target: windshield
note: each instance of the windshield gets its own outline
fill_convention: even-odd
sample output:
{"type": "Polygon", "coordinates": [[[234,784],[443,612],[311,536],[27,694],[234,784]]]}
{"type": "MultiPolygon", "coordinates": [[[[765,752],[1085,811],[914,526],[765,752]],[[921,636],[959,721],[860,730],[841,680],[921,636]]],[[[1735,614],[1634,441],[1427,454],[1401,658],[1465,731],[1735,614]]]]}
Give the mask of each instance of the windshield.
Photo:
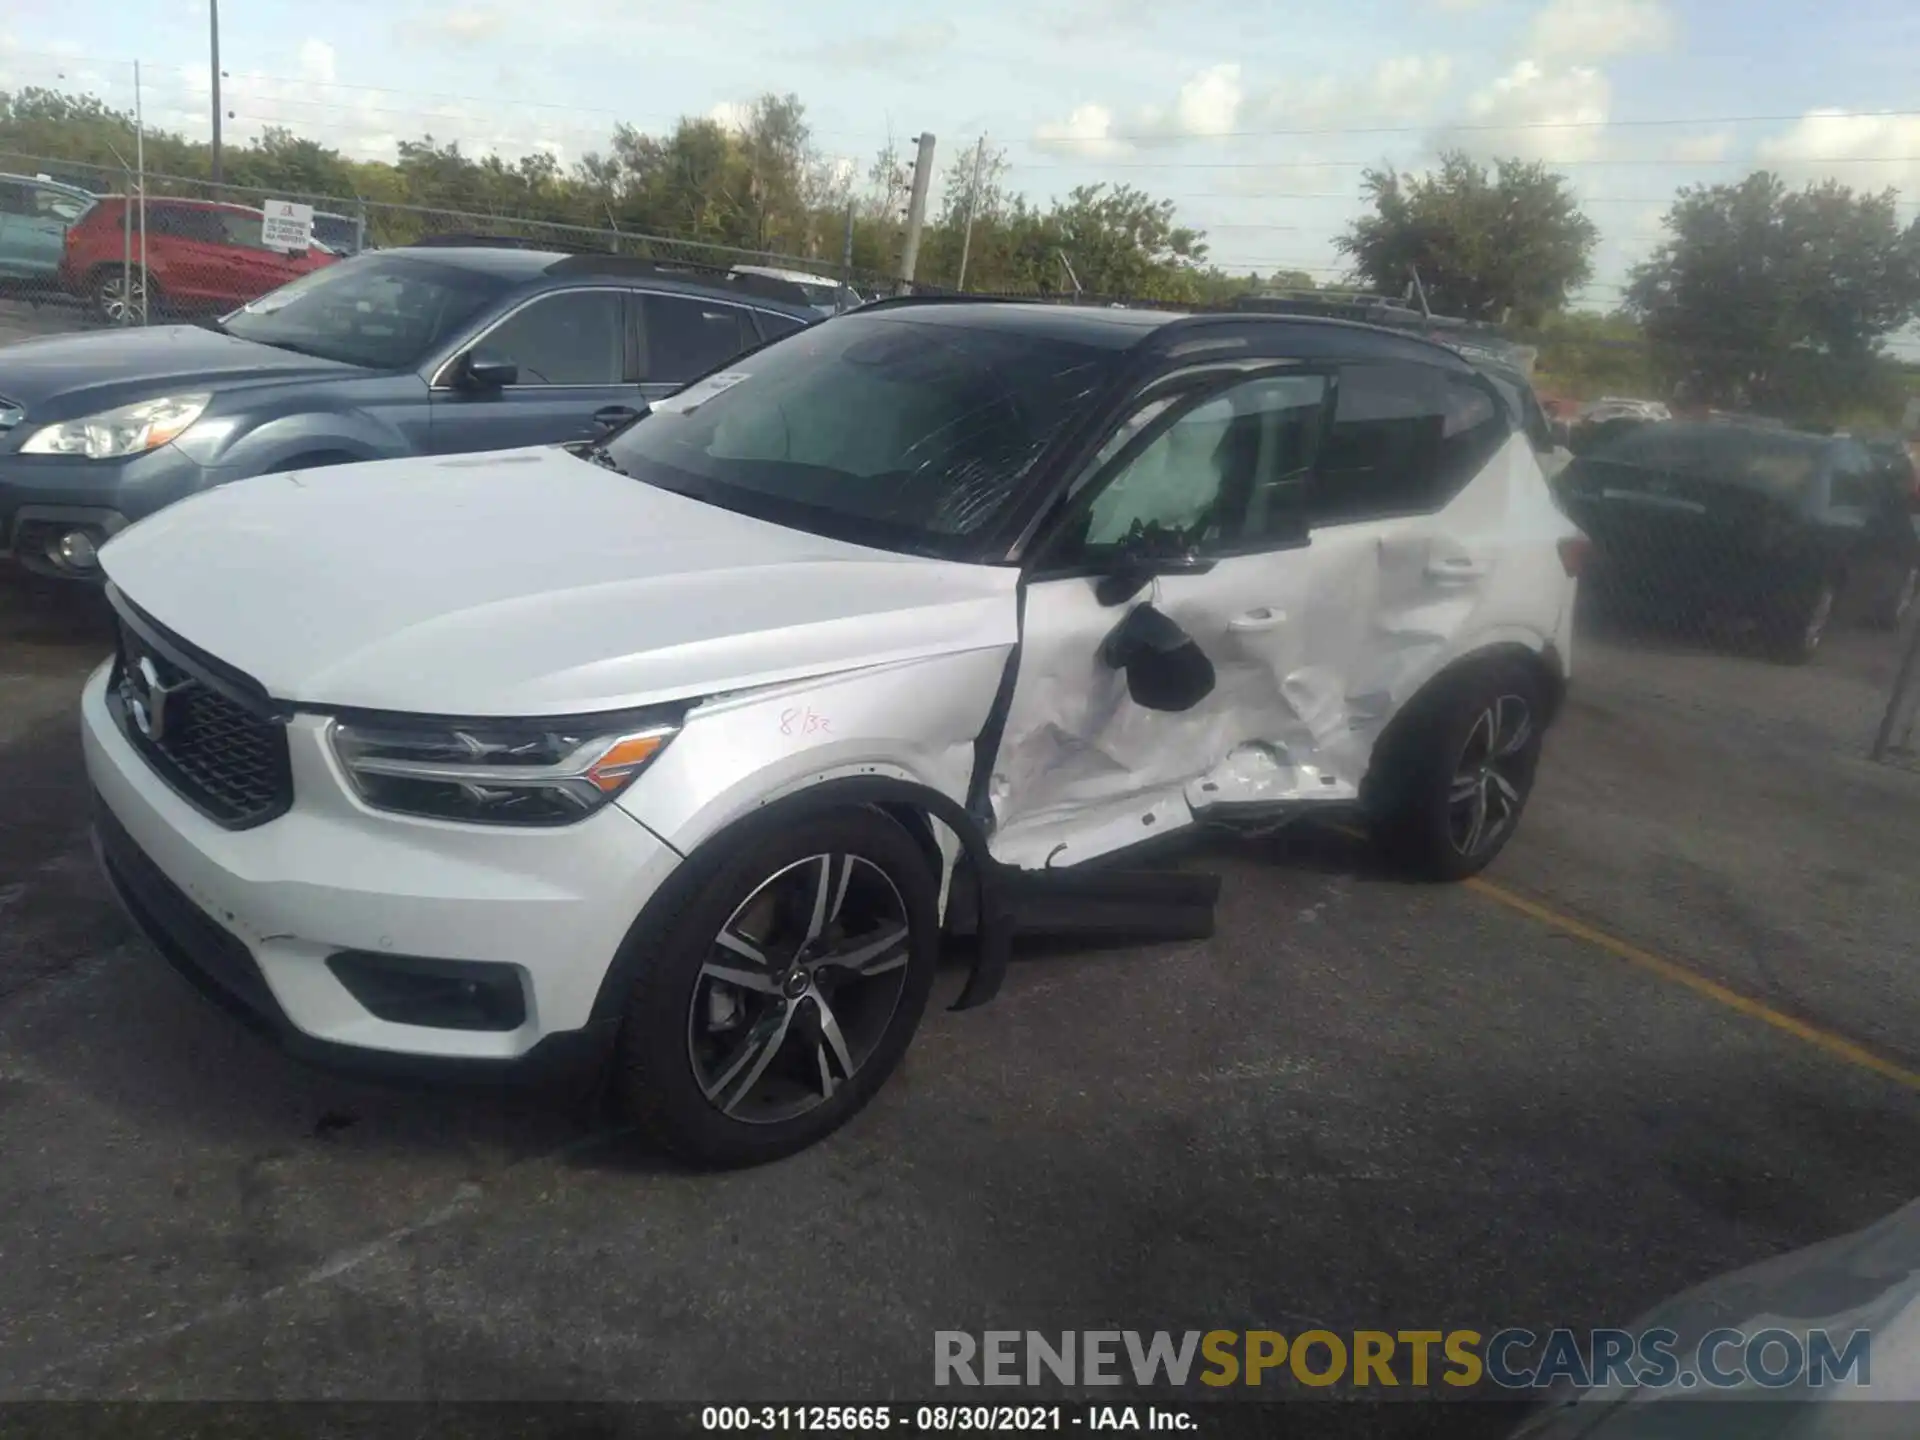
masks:
{"type": "Polygon", "coordinates": [[[894,316],[849,316],[787,337],[695,385],[609,442],[608,459],[635,478],[783,524],[863,544],[952,557],[966,557],[1016,497],[1030,468],[1048,445],[1107,381],[1120,356],[1117,351],[1027,334],[912,321],[894,316]]]}
{"type": "Polygon", "coordinates": [[[1817,437],[1728,426],[1677,427],[1669,424],[1636,428],[1596,451],[1593,458],[1607,463],[1697,477],[1791,499],[1802,494],[1820,472],[1826,445],[1817,437]]]}
{"type": "Polygon", "coordinates": [[[452,334],[509,288],[510,279],[410,256],[366,255],[318,270],[253,301],[221,322],[227,333],[255,342],[374,369],[407,369],[421,362],[452,334]]]}

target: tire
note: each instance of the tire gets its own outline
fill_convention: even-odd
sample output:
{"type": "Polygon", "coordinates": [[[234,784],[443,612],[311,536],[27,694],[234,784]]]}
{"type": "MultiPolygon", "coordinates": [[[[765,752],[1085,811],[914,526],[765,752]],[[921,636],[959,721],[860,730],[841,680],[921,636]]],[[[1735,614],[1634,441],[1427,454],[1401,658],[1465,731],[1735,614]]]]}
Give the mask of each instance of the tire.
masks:
{"type": "Polygon", "coordinates": [[[1464,879],[1481,871],[1500,853],[1517,827],[1532,788],[1546,721],[1546,700],[1539,677],[1529,664],[1505,660],[1480,663],[1442,680],[1413,701],[1392,726],[1368,778],[1366,799],[1374,831],[1390,859],[1411,878],[1445,882],[1464,879]]]}
{"type": "Polygon", "coordinates": [[[150,275],[135,266],[129,274],[120,266],[106,265],[97,268],[91,275],[88,289],[95,315],[106,323],[117,326],[135,321],[123,318],[127,308],[124,292],[129,279],[136,315],[143,314],[150,320],[158,311],[161,301],[159,288],[150,275]],[[144,299],[144,313],[140,307],[144,299]]]}
{"type": "Polygon", "coordinates": [[[643,967],[626,1004],[615,1083],[619,1101],[644,1132],[666,1151],[702,1167],[730,1168],[773,1161],[817,1143],[856,1115],[887,1080],[911,1041],[929,999],[938,953],[938,879],[921,847],[902,826],[877,810],[849,809],[808,818],[710,861],[643,967]],[[817,930],[826,943],[794,955],[808,930],[817,930]]]}
{"type": "Polygon", "coordinates": [[[1838,586],[1832,578],[1825,578],[1800,592],[1791,600],[1783,604],[1768,625],[1768,649],[1775,660],[1786,664],[1807,664],[1814,658],[1831,625],[1839,594],[1838,586]]]}
{"type": "Polygon", "coordinates": [[[1872,622],[1876,628],[1894,630],[1902,625],[1920,597],[1920,565],[1908,567],[1902,579],[1877,607],[1872,617],[1872,622]]]}

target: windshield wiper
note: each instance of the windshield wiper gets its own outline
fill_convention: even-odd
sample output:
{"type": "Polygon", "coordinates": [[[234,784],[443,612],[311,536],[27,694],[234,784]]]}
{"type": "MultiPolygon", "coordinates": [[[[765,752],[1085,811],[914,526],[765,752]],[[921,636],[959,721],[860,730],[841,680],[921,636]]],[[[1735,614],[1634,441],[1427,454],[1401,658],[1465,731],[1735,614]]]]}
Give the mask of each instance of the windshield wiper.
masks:
{"type": "Polygon", "coordinates": [[[564,448],[577,457],[611,470],[629,478],[633,478],[629,472],[615,460],[607,445],[599,440],[568,444],[564,448]]]}

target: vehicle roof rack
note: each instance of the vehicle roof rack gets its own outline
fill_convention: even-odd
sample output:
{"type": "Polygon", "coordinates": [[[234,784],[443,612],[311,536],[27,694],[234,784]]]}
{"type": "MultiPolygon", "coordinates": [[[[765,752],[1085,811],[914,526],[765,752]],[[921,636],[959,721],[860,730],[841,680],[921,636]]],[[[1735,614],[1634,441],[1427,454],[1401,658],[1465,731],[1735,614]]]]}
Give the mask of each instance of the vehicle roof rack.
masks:
{"type": "Polygon", "coordinates": [[[603,251],[580,251],[566,255],[546,268],[549,275],[592,274],[682,280],[701,285],[728,290],[810,309],[811,301],[804,288],[796,283],[762,275],[738,273],[727,267],[700,262],[659,260],[643,257],[619,255],[603,251]]]}

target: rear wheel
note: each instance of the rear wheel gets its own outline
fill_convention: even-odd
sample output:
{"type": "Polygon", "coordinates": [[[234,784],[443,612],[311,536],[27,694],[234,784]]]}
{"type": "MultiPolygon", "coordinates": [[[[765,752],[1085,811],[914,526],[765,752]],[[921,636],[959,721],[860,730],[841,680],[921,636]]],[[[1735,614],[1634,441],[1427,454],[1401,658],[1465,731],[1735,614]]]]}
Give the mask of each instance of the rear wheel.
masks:
{"type": "Polygon", "coordinates": [[[630,997],[622,1036],[619,1084],[625,1105],[661,1146],[692,1162],[723,1168],[771,1161],[815,1143],[851,1119],[884,1084],[909,1044],[927,1004],[937,956],[937,878],[919,845],[899,824],[876,810],[851,810],[805,820],[721,858],[674,920],[630,997]]]}
{"type": "Polygon", "coordinates": [[[158,287],[144,271],[137,267],[130,269],[108,265],[94,271],[90,297],[96,314],[108,323],[115,325],[143,323],[159,304],[158,287]]]}
{"type": "Polygon", "coordinates": [[[1873,618],[1876,625],[1886,629],[1897,629],[1911,612],[1916,601],[1920,596],[1920,566],[1910,566],[1897,581],[1888,597],[1876,611],[1873,618]]]}
{"type": "Polygon", "coordinates": [[[1825,578],[1799,592],[1782,605],[1770,622],[1769,647],[1775,659],[1787,664],[1804,664],[1810,662],[1818,652],[1832,621],[1838,597],[1838,586],[1832,578],[1825,578]]]}
{"type": "Polygon", "coordinates": [[[1527,666],[1513,661],[1475,666],[1417,698],[1396,724],[1368,780],[1369,805],[1377,834],[1391,855],[1413,874],[1432,880],[1459,880],[1479,872],[1502,850],[1516,829],[1533,784],[1545,720],[1544,698],[1538,676],[1527,666]]]}

